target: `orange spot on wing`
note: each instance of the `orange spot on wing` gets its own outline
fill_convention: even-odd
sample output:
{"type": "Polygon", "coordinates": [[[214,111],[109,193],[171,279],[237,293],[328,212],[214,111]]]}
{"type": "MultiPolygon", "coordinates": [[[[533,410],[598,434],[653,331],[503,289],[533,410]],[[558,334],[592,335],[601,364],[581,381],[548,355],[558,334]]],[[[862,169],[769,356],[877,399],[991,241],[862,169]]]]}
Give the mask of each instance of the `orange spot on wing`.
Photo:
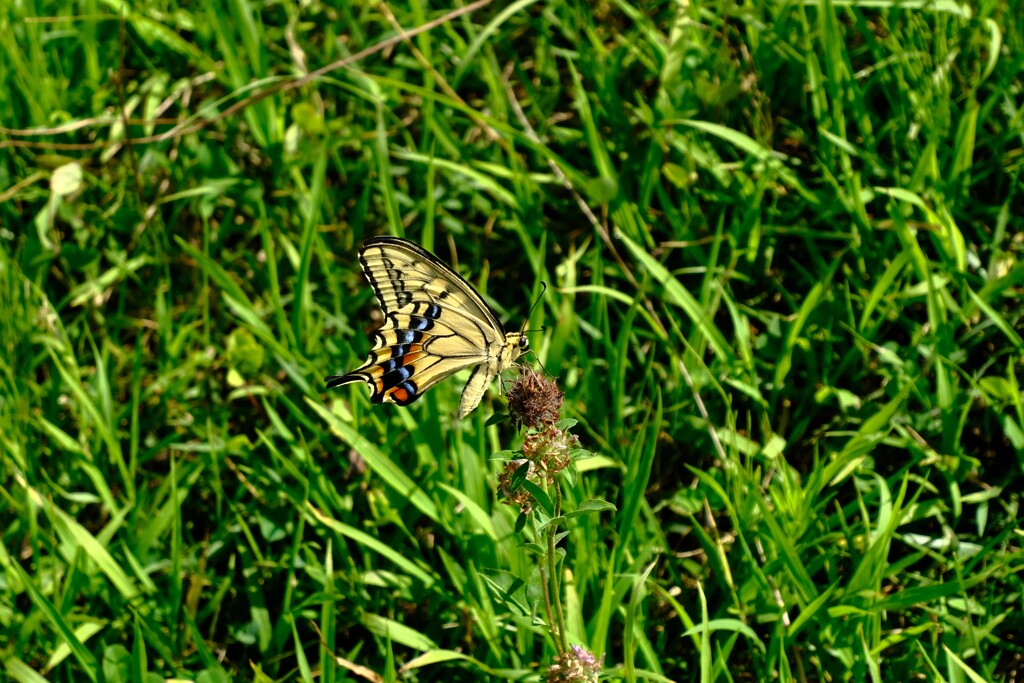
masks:
{"type": "MultiPolygon", "coordinates": [[[[399,357],[406,358],[418,354],[422,351],[422,344],[418,343],[410,343],[408,344],[399,345],[400,347],[404,347],[405,352],[399,357]]],[[[394,351],[398,346],[388,346],[390,347],[385,347],[376,352],[377,356],[377,362],[384,360],[388,360],[393,357],[394,351]]]]}
{"type": "Polygon", "coordinates": [[[408,392],[404,388],[400,387],[396,387],[390,392],[390,396],[395,400],[399,402],[404,402],[408,400],[409,396],[408,392]]]}

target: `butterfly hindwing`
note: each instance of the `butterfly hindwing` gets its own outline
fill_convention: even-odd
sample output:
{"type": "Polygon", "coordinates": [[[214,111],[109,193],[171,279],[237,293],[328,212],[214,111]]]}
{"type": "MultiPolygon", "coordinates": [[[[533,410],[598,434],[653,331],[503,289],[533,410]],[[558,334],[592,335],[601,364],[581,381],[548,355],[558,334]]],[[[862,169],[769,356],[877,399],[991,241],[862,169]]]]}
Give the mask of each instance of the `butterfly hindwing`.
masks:
{"type": "Polygon", "coordinates": [[[367,241],[360,253],[360,262],[384,314],[385,324],[373,334],[373,348],[362,366],[345,375],[326,377],[328,388],[362,380],[371,386],[373,403],[391,402],[407,406],[440,381],[464,368],[477,366],[465,388],[460,406],[460,416],[465,416],[477,406],[490,382],[528,347],[525,336],[519,333],[506,334],[496,316],[470,284],[444,263],[418,245],[400,238],[378,237],[367,241]]]}

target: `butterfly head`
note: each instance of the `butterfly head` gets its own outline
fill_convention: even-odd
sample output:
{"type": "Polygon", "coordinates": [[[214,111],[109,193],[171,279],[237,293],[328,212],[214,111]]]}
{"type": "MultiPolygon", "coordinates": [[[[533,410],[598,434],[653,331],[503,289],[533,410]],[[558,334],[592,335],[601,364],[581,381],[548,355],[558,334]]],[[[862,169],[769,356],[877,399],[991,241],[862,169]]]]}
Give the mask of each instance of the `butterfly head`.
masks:
{"type": "Polygon", "coordinates": [[[530,351],[529,340],[525,332],[511,332],[506,334],[506,344],[511,356],[510,361],[513,361],[520,356],[530,351]]]}

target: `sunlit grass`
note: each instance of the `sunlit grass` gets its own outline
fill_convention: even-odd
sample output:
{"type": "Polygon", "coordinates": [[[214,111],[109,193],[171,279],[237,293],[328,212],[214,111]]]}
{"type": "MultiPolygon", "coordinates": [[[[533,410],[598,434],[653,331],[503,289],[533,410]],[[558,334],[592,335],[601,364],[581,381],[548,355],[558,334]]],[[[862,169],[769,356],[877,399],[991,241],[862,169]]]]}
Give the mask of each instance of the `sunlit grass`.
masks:
{"type": "Polygon", "coordinates": [[[521,447],[522,434],[487,419],[503,409],[496,382],[480,409],[456,419],[462,376],[445,381],[409,408],[370,405],[364,385],[324,392],[322,376],[358,366],[381,319],[356,259],[362,239],[385,232],[414,239],[457,268],[517,330],[527,315],[537,359],[567,393],[563,411],[594,458],[580,461],[578,481],[562,490],[567,511],[595,498],[612,502],[617,512],[574,516],[559,542],[567,639],[599,655],[614,680],[1018,680],[1021,652],[1022,341],[1020,240],[1021,34],[1011,7],[932,4],[771,5],[589,3],[257,5],[243,1],[115,9],[86,2],[4,6],[0,36],[0,529],[0,660],[12,680],[536,680],[559,650],[546,627],[535,556],[515,529],[518,508],[500,503],[494,454],[521,447]],[[297,78],[378,44],[385,46],[292,89],[297,78]]]}

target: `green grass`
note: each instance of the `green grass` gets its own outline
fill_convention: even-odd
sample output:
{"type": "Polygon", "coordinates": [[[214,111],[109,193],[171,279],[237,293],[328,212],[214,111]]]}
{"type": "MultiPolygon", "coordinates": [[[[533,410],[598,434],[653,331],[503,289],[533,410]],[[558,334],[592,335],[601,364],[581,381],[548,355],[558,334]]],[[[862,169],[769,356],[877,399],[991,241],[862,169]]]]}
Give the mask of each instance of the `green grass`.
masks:
{"type": "Polygon", "coordinates": [[[520,447],[522,435],[486,420],[503,406],[494,391],[466,421],[455,419],[462,382],[451,378],[408,408],[371,405],[363,385],[324,392],[322,378],[362,363],[380,318],[356,258],[361,240],[381,233],[409,236],[457,267],[517,329],[533,301],[531,345],[566,394],[563,411],[594,458],[581,462],[579,480],[562,488],[565,510],[602,498],[617,510],[570,518],[560,542],[567,640],[600,655],[614,681],[1023,681],[1024,473],[1022,190],[1024,31],[1021,3],[514,2],[456,3],[106,2],[4,3],[0,20],[0,680],[33,681],[429,681],[538,680],[559,649],[545,626],[533,532],[515,533],[517,510],[498,501],[496,452],[520,447]]]}

